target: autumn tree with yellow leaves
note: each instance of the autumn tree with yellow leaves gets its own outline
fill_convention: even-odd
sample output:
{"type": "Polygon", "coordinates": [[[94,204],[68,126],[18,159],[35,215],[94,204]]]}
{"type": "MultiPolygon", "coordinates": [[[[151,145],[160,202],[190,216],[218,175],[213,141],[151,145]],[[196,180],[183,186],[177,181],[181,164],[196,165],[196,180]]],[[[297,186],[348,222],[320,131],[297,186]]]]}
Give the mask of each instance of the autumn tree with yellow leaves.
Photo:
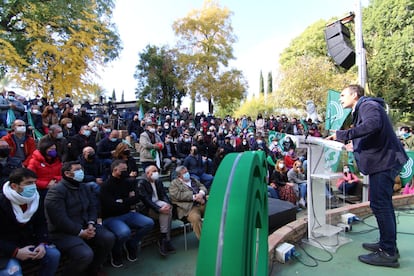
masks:
{"type": "Polygon", "coordinates": [[[113,0],[92,0],[88,1],[78,0],[52,0],[46,1],[22,0],[4,1],[0,5],[0,78],[6,74],[17,81],[22,88],[32,91],[40,95],[56,100],[62,97],[67,93],[74,95],[93,93],[99,90],[93,80],[97,73],[95,69],[98,65],[102,65],[116,58],[121,50],[120,38],[114,25],[111,21],[112,10],[114,6],[113,0]]]}

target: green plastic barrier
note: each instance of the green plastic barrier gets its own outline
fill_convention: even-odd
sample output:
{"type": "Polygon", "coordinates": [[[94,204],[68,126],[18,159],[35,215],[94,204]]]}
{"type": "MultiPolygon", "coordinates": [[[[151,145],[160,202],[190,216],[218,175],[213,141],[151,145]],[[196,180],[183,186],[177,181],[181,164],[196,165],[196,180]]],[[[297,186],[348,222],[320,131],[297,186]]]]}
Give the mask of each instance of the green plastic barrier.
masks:
{"type": "Polygon", "coordinates": [[[213,182],[211,191],[208,201],[203,224],[197,262],[197,276],[226,275],[268,275],[268,206],[266,176],[267,171],[264,151],[250,151],[242,153],[233,153],[226,155],[218,169],[213,182]]]}

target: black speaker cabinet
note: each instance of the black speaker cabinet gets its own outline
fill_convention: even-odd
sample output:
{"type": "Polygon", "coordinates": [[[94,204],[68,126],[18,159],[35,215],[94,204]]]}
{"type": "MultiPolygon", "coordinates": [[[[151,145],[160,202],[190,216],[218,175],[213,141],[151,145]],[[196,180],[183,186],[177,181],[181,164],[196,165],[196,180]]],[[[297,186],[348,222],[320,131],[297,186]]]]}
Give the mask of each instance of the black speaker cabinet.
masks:
{"type": "Polygon", "coordinates": [[[345,26],[339,21],[338,21],[328,26],[325,30],[325,40],[327,44],[327,48],[329,56],[331,56],[336,64],[346,69],[350,69],[355,63],[355,53],[352,44],[350,40],[350,34],[349,29],[345,26]]]}

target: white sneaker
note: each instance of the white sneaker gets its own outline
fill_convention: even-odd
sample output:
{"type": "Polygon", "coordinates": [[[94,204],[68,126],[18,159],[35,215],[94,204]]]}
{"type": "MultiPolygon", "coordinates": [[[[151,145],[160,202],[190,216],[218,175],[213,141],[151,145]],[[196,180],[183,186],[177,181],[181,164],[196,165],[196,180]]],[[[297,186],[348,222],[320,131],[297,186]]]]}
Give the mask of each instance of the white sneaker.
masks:
{"type": "Polygon", "coordinates": [[[299,203],[298,203],[301,208],[306,208],[306,203],[304,199],[302,197],[299,201],[299,203]]]}

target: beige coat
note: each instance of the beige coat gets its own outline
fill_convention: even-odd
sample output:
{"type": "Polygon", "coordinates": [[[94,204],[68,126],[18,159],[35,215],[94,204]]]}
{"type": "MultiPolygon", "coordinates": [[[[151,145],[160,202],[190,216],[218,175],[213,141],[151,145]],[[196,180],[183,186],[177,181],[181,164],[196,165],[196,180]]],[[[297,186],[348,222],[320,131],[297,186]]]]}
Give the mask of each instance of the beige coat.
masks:
{"type": "MultiPolygon", "coordinates": [[[[180,178],[176,178],[170,183],[169,190],[170,198],[173,204],[177,205],[177,213],[179,220],[188,215],[193,206],[193,190],[184,183],[182,182],[180,178]]],[[[207,196],[207,189],[202,183],[195,179],[191,178],[191,181],[197,185],[199,189],[204,191],[207,196]]]]}

